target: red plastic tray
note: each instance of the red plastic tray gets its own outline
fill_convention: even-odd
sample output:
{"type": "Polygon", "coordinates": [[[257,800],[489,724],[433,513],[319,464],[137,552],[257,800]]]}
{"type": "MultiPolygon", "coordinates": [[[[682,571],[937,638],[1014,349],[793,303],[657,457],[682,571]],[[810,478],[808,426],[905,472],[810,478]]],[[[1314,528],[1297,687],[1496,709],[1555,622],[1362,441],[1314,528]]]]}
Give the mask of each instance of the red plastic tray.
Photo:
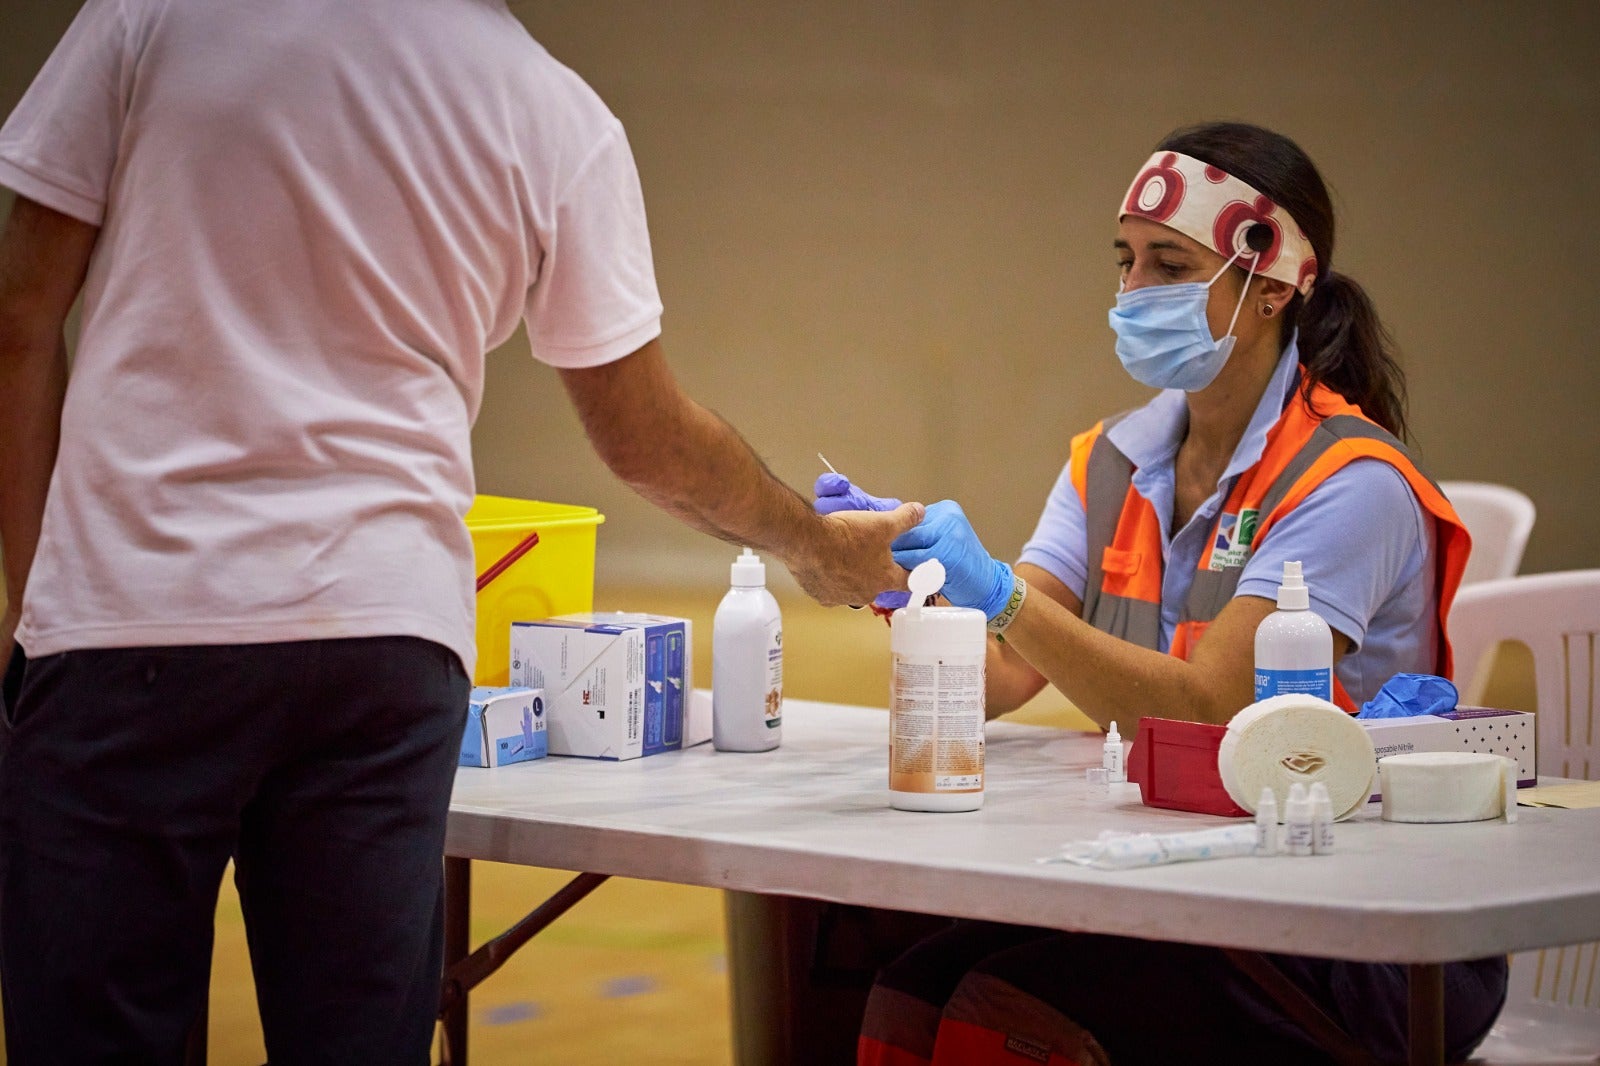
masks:
{"type": "Polygon", "coordinates": [[[1227,728],[1223,725],[1188,722],[1145,716],[1140,721],[1137,735],[1128,758],[1128,779],[1139,784],[1142,801],[1149,806],[1226,816],[1250,816],[1248,812],[1237,805],[1224,788],[1217,767],[1217,753],[1227,728]]]}

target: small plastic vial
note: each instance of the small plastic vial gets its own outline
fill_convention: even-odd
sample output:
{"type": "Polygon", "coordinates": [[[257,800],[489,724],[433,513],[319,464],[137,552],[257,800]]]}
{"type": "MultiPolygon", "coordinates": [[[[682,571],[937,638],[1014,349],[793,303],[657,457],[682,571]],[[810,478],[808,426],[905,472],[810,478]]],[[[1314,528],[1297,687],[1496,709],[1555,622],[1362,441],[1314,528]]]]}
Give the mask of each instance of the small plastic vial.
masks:
{"type": "Polygon", "coordinates": [[[1285,806],[1285,820],[1284,851],[1290,855],[1313,855],[1312,803],[1306,787],[1302,782],[1292,784],[1285,806]]]}
{"type": "Polygon", "coordinates": [[[1257,702],[1273,696],[1289,693],[1308,695],[1331,701],[1333,697],[1332,678],[1333,648],[1331,631],[1326,622],[1309,608],[1309,588],[1304,584],[1301,561],[1284,561],[1282,582],[1277,597],[1277,610],[1260,623],[1255,634],[1254,655],[1255,672],[1254,697],[1257,702]]]}
{"type": "Polygon", "coordinates": [[[1117,721],[1112,720],[1103,743],[1102,756],[1102,765],[1107,772],[1108,782],[1117,783],[1127,781],[1122,740],[1118,731],[1117,721]]]}
{"type": "Polygon", "coordinates": [[[1108,771],[1103,767],[1090,767],[1085,769],[1085,777],[1088,794],[1093,798],[1103,798],[1109,795],[1109,778],[1108,771]]]}
{"type": "Polygon", "coordinates": [[[713,625],[713,659],[712,682],[714,747],[720,751],[755,752],[777,748],[781,740],[783,659],[781,614],[776,600],[765,587],[765,564],[747,547],[731,566],[730,588],[716,610],[713,625]]]}
{"type": "Polygon", "coordinates": [[[1319,781],[1312,784],[1309,791],[1311,805],[1313,853],[1318,855],[1331,854],[1334,846],[1334,820],[1329,793],[1324,783],[1319,781]]]}
{"type": "Polygon", "coordinates": [[[1278,808],[1275,794],[1270,787],[1263,787],[1255,815],[1257,837],[1255,854],[1259,856],[1271,856],[1277,854],[1279,829],[1278,808]]]}

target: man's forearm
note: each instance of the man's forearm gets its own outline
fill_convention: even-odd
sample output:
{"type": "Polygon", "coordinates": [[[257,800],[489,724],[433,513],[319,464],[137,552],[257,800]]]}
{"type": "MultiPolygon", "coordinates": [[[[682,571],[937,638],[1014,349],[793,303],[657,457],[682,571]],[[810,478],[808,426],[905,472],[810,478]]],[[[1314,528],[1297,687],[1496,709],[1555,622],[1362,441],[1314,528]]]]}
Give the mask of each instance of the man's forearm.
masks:
{"type": "Polygon", "coordinates": [[[788,561],[815,548],[820,542],[822,519],[813,512],[809,502],[775,476],[738,432],[720,416],[687,399],[673,431],[612,469],[640,494],[697,529],[731,543],[746,545],[788,561]]]}
{"type": "Polygon", "coordinates": [[[81,288],[97,238],[98,228],[22,197],[17,197],[0,237],[0,413],[0,553],[3,557],[9,611],[7,625],[13,621],[39,539],[46,495],[56,459],[68,372],[63,327],[72,304],[81,288]]]}
{"type": "Polygon", "coordinates": [[[921,517],[920,505],[908,505],[893,513],[857,512],[822,517],[814,513],[809,501],[777,479],[730,424],[689,398],[677,385],[655,340],[626,358],[599,367],[562,371],[563,381],[595,448],[607,466],[640,494],[696,528],[727,541],[756,548],[781,560],[809,594],[825,604],[864,603],[880,591],[905,587],[905,572],[894,565],[888,544],[921,517]]]}
{"type": "Polygon", "coordinates": [[[0,409],[8,413],[0,422],[0,543],[8,602],[18,605],[36,549],[47,491],[58,448],[61,416],[67,378],[65,343],[58,333],[52,345],[0,327],[0,409]]]}

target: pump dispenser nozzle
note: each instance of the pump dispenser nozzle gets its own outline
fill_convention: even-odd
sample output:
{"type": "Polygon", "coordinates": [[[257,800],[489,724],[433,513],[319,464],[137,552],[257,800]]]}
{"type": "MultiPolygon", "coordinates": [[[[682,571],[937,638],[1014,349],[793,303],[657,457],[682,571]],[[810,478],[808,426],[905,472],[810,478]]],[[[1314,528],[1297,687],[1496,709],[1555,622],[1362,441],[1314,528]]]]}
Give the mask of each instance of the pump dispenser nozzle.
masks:
{"type": "Polygon", "coordinates": [[[1283,565],[1283,574],[1277,598],[1277,607],[1281,610],[1309,610],[1309,591],[1304,582],[1301,561],[1286,561],[1283,565]]]}
{"type": "Polygon", "coordinates": [[[746,546],[731,566],[730,581],[734,587],[748,588],[765,586],[765,565],[761,558],[746,546]]]}

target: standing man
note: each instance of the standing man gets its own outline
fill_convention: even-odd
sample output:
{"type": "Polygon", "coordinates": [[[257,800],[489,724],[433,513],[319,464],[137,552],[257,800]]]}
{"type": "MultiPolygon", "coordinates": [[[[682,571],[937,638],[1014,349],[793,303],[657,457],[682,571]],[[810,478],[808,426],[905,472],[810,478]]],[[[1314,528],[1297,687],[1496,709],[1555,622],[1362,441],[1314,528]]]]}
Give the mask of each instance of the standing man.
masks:
{"type": "Polygon", "coordinates": [[[807,501],[776,481],[731,427],[679,391],[658,343],[660,310],[637,174],[620,124],[585,84],[532,41],[500,0],[89,0],[0,133],[0,180],[19,195],[0,241],[0,530],[8,595],[0,648],[11,654],[0,753],[0,980],[11,1063],[176,1062],[206,993],[214,903],[226,863],[235,857],[268,1053],[274,1063],[425,1062],[441,977],[440,871],[445,819],[474,656],[472,547],[461,519],[474,494],[469,431],[481,398],[484,356],[526,319],[535,356],[557,368],[599,455],[630,486],[701,530],[778,555],[820,601],[857,603],[905,582],[886,547],[922,509],[815,517],[807,501]],[[70,381],[61,326],[81,288],[83,324],[70,381]]]}

